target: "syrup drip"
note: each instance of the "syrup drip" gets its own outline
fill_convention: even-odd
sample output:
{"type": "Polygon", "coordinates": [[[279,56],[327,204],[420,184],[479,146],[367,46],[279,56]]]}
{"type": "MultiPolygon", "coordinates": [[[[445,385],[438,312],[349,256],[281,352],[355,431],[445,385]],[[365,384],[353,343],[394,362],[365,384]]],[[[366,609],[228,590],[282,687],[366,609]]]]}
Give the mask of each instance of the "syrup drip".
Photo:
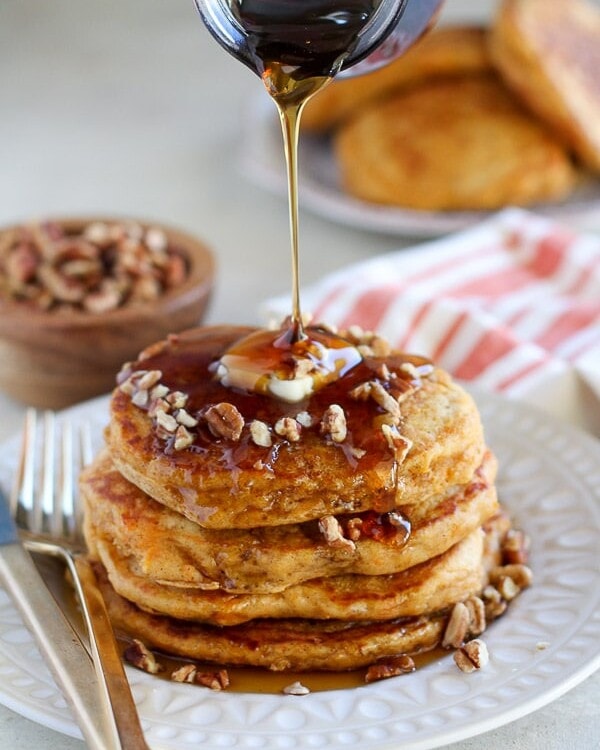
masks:
{"type": "Polygon", "coordinates": [[[289,339],[292,344],[307,338],[302,319],[299,288],[298,154],[298,138],[301,113],[308,100],[330,82],[356,47],[359,35],[373,19],[382,0],[346,0],[343,8],[329,0],[309,0],[280,2],[276,0],[230,0],[231,11],[244,32],[250,52],[249,64],[261,78],[269,95],[277,106],[282,130],[287,170],[292,271],[292,309],[289,321],[289,339]]]}

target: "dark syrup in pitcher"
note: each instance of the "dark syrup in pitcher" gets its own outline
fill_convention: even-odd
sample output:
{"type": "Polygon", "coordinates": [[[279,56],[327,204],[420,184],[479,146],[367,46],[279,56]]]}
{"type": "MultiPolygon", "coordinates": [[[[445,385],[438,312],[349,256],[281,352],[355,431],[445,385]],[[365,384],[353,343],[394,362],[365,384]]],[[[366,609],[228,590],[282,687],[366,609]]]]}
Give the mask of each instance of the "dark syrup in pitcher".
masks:
{"type": "Polygon", "coordinates": [[[370,21],[381,4],[381,0],[349,0],[343,3],[326,0],[228,0],[233,15],[243,29],[246,37],[250,61],[256,72],[262,76],[269,63],[273,62],[294,68],[299,79],[334,76],[346,58],[351,55],[357,43],[359,35],[370,21]]]}

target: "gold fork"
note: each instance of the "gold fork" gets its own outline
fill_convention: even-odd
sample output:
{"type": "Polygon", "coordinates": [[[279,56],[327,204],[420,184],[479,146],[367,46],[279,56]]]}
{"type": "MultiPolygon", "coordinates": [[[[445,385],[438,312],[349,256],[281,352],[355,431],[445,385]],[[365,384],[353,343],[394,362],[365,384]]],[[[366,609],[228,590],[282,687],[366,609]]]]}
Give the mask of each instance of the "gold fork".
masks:
{"type": "Polygon", "coordinates": [[[99,679],[101,704],[112,723],[112,744],[119,750],[149,750],[143,732],[105,605],[98,587],[93,569],[85,556],[81,532],[82,520],[75,480],[75,458],[79,468],[90,462],[92,451],[89,427],[83,424],[79,431],[79,450],[75,451],[72,424],[64,418],[58,431],[56,415],[52,412],[44,412],[42,435],[38,429],[39,415],[34,409],[29,409],[26,415],[18,474],[11,500],[11,508],[27,548],[31,551],[59,558],[68,567],[81,608],[90,646],[90,652],[99,679]],[[36,459],[41,450],[42,454],[41,467],[36,459]]]}

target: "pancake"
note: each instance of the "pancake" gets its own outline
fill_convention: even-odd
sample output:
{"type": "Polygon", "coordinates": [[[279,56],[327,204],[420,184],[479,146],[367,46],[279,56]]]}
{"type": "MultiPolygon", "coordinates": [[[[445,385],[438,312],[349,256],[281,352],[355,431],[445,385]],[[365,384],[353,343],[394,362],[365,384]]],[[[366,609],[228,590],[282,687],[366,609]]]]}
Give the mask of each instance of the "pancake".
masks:
{"type": "Polygon", "coordinates": [[[259,618],[292,618],[358,620],[380,620],[419,615],[445,608],[481,590],[484,578],[483,561],[483,533],[478,529],[443,554],[396,574],[371,576],[347,575],[315,579],[292,586],[273,594],[232,594],[223,591],[165,586],[146,578],[137,577],[109,539],[92,535],[92,546],[108,573],[110,582],[117,592],[143,609],[181,619],[196,620],[218,625],[231,625],[259,618]]]}
{"type": "Polygon", "coordinates": [[[113,626],[119,631],[142,640],[149,647],[187,659],[239,666],[255,666],[277,671],[289,670],[300,671],[318,670],[329,671],[349,670],[370,664],[384,656],[414,652],[434,648],[440,640],[448,618],[448,614],[380,623],[341,623],[337,621],[261,620],[227,628],[179,620],[146,612],[116,593],[108,581],[105,572],[98,565],[97,575],[113,626]]]}
{"type": "Polygon", "coordinates": [[[573,149],[584,164],[596,171],[600,170],[600,85],[598,75],[600,68],[600,11],[596,5],[578,0],[505,0],[499,4],[490,36],[490,52],[496,66],[508,84],[531,109],[552,128],[573,149]]]}
{"type": "Polygon", "coordinates": [[[298,404],[223,386],[214,376],[215,363],[226,348],[253,329],[226,326],[191,330],[166,341],[141,354],[139,361],[129,364],[122,378],[127,378],[113,393],[106,440],[115,467],[127,479],[156,500],[205,528],[249,528],[305,522],[326,516],[369,511],[385,512],[401,506],[406,510],[430,496],[445,492],[448,486],[468,484],[484,458],[485,446],[479,413],[471,397],[442,370],[432,367],[425,359],[392,352],[386,356],[368,356],[341,379],[323,387],[298,404]],[[197,417],[191,444],[182,450],[171,450],[172,443],[160,439],[160,425],[152,415],[153,403],[150,391],[128,387],[143,371],[159,378],[156,385],[184,398],[186,417],[197,417]],[[203,416],[215,405],[223,405],[238,414],[240,431],[231,437],[215,437],[203,416]],[[342,404],[347,426],[347,438],[340,442],[324,438],[321,419],[331,404],[342,404]],[[281,419],[303,419],[300,440],[278,435],[273,428],[281,419]],[[266,426],[270,445],[264,448],[252,439],[254,420],[266,426]],[[390,420],[390,409],[397,411],[397,428],[383,430],[390,420]],[[376,387],[373,399],[368,394],[372,384],[376,387]],[[386,379],[380,376],[385,365],[386,379]]]}
{"type": "Polygon", "coordinates": [[[563,198],[573,187],[576,180],[576,172],[562,144],[546,126],[533,118],[494,75],[473,76],[431,81],[405,93],[396,94],[363,110],[336,132],[334,148],[344,189],[357,198],[376,203],[426,210],[486,210],[508,205],[530,205],[538,202],[563,198]]]}
{"type": "Polygon", "coordinates": [[[161,585],[211,589],[220,588],[230,593],[273,593],[310,579],[343,574],[382,575],[399,572],[442,553],[480,526],[497,511],[495,486],[496,461],[489,452],[469,484],[451,489],[414,505],[409,516],[410,532],[407,541],[405,527],[394,527],[385,516],[369,513],[339,519],[343,528],[357,527],[356,519],[360,520],[358,536],[352,545],[328,544],[316,522],[241,530],[233,529],[205,529],[153,500],[123,477],[113,466],[109,453],[105,449],[82,474],[80,488],[85,505],[86,533],[90,550],[94,552],[94,537],[110,539],[119,557],[136,577],[149,579],[161,585]]]}
{"type": "Polygon", "coordinates": [[[431,79],[487,71],[491,66],[487,49],[486,32],[483,28],[472,26],[435,27],[401,57],[370,74],[346,79],[337,79],[316,95],[304,107],[301,124],[303,129],[315,132],[323,132],[331,129],[350,117],[372,102],[400,89],[405,89],[431,79]]]}
{"type": "MultiPolygon", "coordinates": [[[[117,630],[140,639],[149,647],[188,659],[224,664],[262,667],[272,670],[319,671],[338,671],[359,668],[391,656],[430,650],[441,643],[450,615],[450,609],[418,617],[400,618],[383,621],[367,621],[357,622],[332,620],[282,619],[265,618],[231,626],[223,627],[146,612],[115,592],[102,565],[96,562],[95,567],[99,583],[113,623],[117,630]]],[[[486,527],[484,567],[488,571],[501,561],[498,551],[509,526],[507,517],[499,513],[486,527]]]]}

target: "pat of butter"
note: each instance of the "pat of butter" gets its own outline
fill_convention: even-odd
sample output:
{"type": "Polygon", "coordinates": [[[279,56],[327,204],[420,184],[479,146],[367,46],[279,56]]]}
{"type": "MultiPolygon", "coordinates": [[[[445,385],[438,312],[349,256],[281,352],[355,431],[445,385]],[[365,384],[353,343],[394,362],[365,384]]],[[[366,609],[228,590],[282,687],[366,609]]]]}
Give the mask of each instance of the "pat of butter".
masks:
{"type": "Polygon", "coordinates": [[[312,393],[314,385],[313,378],[309,375],[300,376],[291,380],[282,380],[272,375],[268,381],[267,388],[272,395],[284,401],[291,403],[295,403],[301,401],[312,393]]]}
{"type": "Polygon", "coordinates": [[[314,391],[313,377],[309,374],[298,376],[292,379],[280,379],[275,373],[266,374],[261,368],[259,363],[252,362],[246,357],[226,354],[221,358],[216,375],[222,385],[272,396],[281,400],[291,403],[300,402],[314,391]]]}

